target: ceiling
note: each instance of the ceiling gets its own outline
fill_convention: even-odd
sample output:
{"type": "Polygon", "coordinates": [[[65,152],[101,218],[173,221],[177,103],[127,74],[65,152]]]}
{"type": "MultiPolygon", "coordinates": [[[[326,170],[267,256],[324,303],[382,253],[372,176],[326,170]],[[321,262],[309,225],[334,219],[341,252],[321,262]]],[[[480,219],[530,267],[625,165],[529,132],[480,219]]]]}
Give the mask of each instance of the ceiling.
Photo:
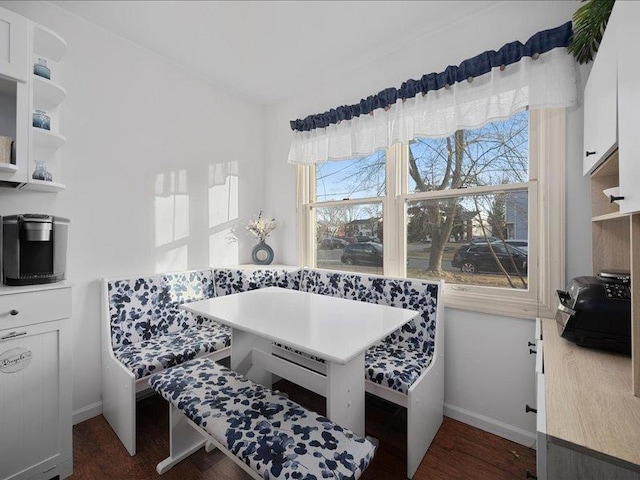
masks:
{"type": "Polygon", "coordinates": [[[271,104],[303,91],[313,84],[318,71],[343,71],[353,67],[354,59],[360,64],[400,48],[405,44],[498,3],[494,0],[454,1],[124,1],[91,1],[57,0],[59,6],[130,40],[189,70],[202,75],[222,87],[261,104],[271,104]]]}

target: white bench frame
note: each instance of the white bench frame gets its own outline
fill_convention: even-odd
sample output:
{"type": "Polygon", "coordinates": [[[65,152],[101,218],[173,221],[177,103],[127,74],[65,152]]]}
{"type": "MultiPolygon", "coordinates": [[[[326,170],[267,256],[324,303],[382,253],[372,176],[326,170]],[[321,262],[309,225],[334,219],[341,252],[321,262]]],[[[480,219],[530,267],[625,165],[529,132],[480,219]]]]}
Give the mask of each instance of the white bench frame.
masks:
{"type": "Polygon", "coordinates": [[[262,480],[261,476],[191,420],[179,409],[169,402],[169,430],[170,452],[169,456],[156,465],[156,471],[161,475],[183,460],[191,455],[204,446],[207,454],[217,448],[253,478],[257,480],[262,480]]]}
{"type": "MultiPolygon", "coordinates": [[[[146,376],[136,380],[135,375],[116,358],[113,350],[109,308],[108,285],[111,282],[128,280],[134,277],[126,277],[114,279],[102,279],[102,299],[103,303],[102,316],[102,413],[128,452],[132,456],[136,455],[136,400],[137,394],[150,389],[148,382],[150,376],[146,376]]],[[[232,347],[226,347],[215,352],[201,356],[218,361],[230,356],[232,347]]],[[[152,274],[148,277],[162,274],[152,274]]]]}

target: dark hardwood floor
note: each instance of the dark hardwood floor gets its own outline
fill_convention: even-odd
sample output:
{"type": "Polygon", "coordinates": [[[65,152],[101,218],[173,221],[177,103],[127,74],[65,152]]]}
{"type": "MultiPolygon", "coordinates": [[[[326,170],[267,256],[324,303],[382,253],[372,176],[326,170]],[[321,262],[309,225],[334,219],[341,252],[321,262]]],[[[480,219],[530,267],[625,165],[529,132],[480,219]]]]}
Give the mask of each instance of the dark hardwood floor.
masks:
{"type": "MultiPolygon", "coordinates": [[[[160,478],[167,480],[244,480],[251,478],[218,450],[207,454],[202,449],[160,477],[155,470],[156,465],[168,455],[168,406],[161,397],[153,396],[138,402],[137,442],[138,452],[136,456],[130,457],[102,415],[76,425],[73,430],[74,452],[74,469],[73,480],[142,480],[160,478]]],[[[415,480],[461,479],[468,480],[524,480],[526,469],[535,472],[535,451],[451,419],[446,418],[415,476],[415,480]]],[[[381,441],[375,458],[361,479],[404,479],[406,474],[406,410],[374,397],[367,395],[366,412],[367,434],[375,437],[381,441]]],[[[317,412],[324,413],[324,399],[287,381],[280,381],[273,387],[289,394],[291,399],[317,412]]]]}

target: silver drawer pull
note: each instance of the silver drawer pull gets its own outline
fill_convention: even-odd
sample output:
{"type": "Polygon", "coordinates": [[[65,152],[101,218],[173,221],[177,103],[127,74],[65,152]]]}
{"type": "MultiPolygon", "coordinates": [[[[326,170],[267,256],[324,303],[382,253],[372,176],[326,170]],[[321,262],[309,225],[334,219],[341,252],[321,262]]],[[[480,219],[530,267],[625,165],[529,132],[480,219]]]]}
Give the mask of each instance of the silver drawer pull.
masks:
{"type": "Polygon", "coordinates": [[[15,316],[19,314],[19,311],[15,309],[11,309],[13,310],[9,310],[11,311],[9,312],[11,316],[15,316]]]}
{"type": "Polygon", "coordinates": [[[16,332],[14,331],[5,336],[1,337],[0,336],[0,341],[2,341],[14,338],[25,335],[27,335],[27,333],[26,331],[20,332],[16,332]]]}

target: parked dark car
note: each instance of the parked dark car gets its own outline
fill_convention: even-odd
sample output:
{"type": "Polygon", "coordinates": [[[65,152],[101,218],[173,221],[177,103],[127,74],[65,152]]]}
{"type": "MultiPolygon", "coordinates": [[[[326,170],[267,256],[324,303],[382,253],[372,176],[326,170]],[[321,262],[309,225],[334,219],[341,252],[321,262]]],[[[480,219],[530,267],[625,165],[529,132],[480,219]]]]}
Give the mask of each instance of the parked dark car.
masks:
{"type": "Polygon", "coordinates": [[[383,248],[381,244],[372,242],[367,242],[365,243],[357,243],[348,245],[345,247],[341,257],[341,262],[350,265],[367,265],[382,266],[383,260],[383,248]]]}
{"type": "Polygon", "coordinates": [[[358,243],[375,242],[375,239],[372,237],[360,235],[356,235],[355,238],[356,239],[358,243]]]}
{"type": "MultiPolygon", "coordinates": [[[[490,272],[501,272],[500,267],[491,251],[489,245],[485,244],[470,244],[462,246],[455,252],[451,263],[452,267],[460,268],[462,272],[467,273],[490,272]]],[[[526,252],[516,247],[499,242],[490,244],[497,258],[507,272],[514,273],[527,273],[528,257],[526,252]]]]}
{"type": "Polygon", "coordinates": [[[492,246],[493,244],[494,243],[502,243],[503,241],[508,245],[510,245],[518,248],[526,253],[528,253],[528,241],[526,240],[507,239],[505,240],[498,240],[497,242],[492,242],[492,246]]]}
{"type": "Polygon", "coordinates": [[[492,236],[487,236],[486,238],[483,236],[473,236],[470,242],[472,244],[478,244],[491,243],[501,240],[496,237],[492,236]]]}
{"type": "Polygon", "coordinates": [[[336,237],[328,237],[330,238],[325,238],[320,241],[318,248],[322,250],[330,250],[340,248],[340,249],[348,245],[347,241],[340,239],[336,237]]]}
{"type": "Polygon", "coordinates": [[[335,238],[337,238],[345,241],[349,244],[352,244],[357,242],[357,240],[355,237],[347,236],[339,236],[335,238]]]}

